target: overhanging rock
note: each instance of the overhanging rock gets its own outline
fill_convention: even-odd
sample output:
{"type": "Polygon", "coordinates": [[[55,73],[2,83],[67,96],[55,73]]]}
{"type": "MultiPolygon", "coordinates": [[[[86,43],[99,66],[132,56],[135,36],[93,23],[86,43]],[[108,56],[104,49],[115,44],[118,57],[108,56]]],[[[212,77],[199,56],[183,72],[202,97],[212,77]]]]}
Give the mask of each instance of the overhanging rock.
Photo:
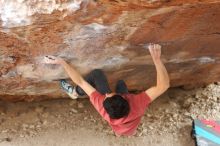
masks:
{"type": "Polygon", "coordinates": [[[96,1],[84,0],[62,1],[56,0],[38,1],[24,0],[0,0],[0,7],[0,95],[0,99],[8,100],[12,101],[17,100],[28,100],[65,97],[66,96],[59,88],[58,80],[64,78],[68,77],[60,66],[42,64],[42,58],[46,55],[52,55],[59,56],[64,58],[78,69],[81,73],[85,74],[91,70],[97,68],[103,69],[108,75],[110,83],[113,88],[115,82],[119,79],[124,79],[128,85],[130,90],[142,90],[154,84],[156,78],[155,69],[148,51],[145,46],[151,42],[158,43],[163,46],[162,50],[163,58],[168,70],[171,80],[171,86],[196,86],[220,80],[220,1],[204,0],[199,1],[195,0],[172,0],[168,1],[162,0],[129,0],[125,1],[115,0],[100,0],[96,1]]]}

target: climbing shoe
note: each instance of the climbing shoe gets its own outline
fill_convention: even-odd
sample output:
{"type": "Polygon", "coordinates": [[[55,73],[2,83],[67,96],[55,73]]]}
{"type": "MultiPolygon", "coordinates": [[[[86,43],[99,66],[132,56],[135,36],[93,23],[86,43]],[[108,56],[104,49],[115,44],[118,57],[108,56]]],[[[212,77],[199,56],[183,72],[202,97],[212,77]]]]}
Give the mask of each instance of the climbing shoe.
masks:
{"type": "Polygon", "coordinates": [[[76,92],[75,87],[69,84],[65,79],[61,79],[60,81],[60,85],[63,90],[70,96],[70,98],[74,99],[78,98],[78,94],[76,92]]]}

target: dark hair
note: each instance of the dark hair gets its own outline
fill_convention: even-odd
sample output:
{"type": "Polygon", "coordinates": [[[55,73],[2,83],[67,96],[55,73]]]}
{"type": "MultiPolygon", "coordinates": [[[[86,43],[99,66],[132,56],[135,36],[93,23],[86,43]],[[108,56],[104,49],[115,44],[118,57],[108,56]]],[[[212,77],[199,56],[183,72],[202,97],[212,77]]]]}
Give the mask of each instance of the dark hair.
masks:
{"type": "Polygon", "coordinates": [[[123,98],[122,96],[118,95],[112,95],[114,96],[105,99],[103,103],[104,108],[109,115],[111,119],[117,119],[127,116],[129,113],[130,109],[128,101],[123,98]]]}

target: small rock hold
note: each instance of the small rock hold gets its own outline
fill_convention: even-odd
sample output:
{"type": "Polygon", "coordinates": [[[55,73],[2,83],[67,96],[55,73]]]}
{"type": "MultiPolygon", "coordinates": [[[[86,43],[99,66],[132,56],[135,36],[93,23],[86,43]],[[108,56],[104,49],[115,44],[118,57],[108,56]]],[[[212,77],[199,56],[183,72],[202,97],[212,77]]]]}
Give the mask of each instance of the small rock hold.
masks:
{"type": "Polygon", "coordinates": [[[34,129],[36,127],[34,125],[30,125],[29,127],[30,129],[34,129]]]}
{"type": "Polygon", "coordinates": [[[44,120],[42,124],[45,125],[47,125],[48,122],[46,121],[48,120],[44,120]]]}
{"type": "Polygon", "coordinates": [[[78,104],[78,108],[84,108],[84,105],[83,104],[79,102],[78,104]]]}
{"type": "Polygon", "coordinates": [[[0,113],[1,115],[5,115],[7,111],[5,107],[2,107],[2,105],[0,105],[0,113]]]}
{"type": "Polygon", "coordinates": [[[42,113],[44,111],[44,107],[36,107],[35,110],[35,112],[40,113],[42,113]]]}
{"type": "Polygon", "coordinates": [[[169,113],[169,110],[167,109],[165,109],[165,113],[169,113]]]}
{"type": "Polygon", "coordinates": [[[40,128],[41,126],[42,125],[37,125],[36,128],[40,128]]]}
{"type": "Polygon", "coordinates": [[[173,114],[173,116],[175,119],[178,115],[179,114],[173,114]]]}
{"type": "Polygon", "coordinates": [[[47,118],[49,115],[49,113],[46,112],[41,115],[45,118],[47,118]]]}
{"type": "Polygon", "coordinates": [[[75,109],[73,107],[70,111],[71,113],[75,113],[75,114],[79,112],[75,109]]]}
{"type": "Polygon", "coordinates": [[[70,106],[72,106],[76,104],[76,100],[71,100],[69,103],[70,106]]]}
{"type": "Polygon", "coordinates": [[[0,142],[7,141],[7,142],[11,142],[12,140],[12,139],[7,137],[7,138],[0,139],[0,142]]]}
{"type": "Polygon", "coordinates": [[[24,128],[28,128],[28,125],[24,123],[25,124],[22,124],[23,129],[24,128]]]}
{"type": "Polygon", "coordinates": [[[9,129],[4,129],[6,130],[1,131],[1,133],[8,133],[9,129]]]}
{"type": "Polygon", "coordinates": [[[20,134],[19,137],[23,138],[26,137],[22,134],[20,134]]]}

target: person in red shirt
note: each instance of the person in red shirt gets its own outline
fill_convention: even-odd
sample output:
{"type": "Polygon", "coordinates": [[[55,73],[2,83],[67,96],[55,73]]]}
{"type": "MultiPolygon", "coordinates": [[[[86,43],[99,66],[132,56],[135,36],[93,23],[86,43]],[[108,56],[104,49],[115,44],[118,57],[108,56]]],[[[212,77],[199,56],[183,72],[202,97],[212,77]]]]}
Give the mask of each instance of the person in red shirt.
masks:
{"type": "Polygon", "coordinates": [[[110,90],[108,82],[106,77],[101,69],[96,69],[89,73],[84,79],[76,69],[72,67],[65,61],[63,59],[52,56],[45,56],[45,63],[50,64],[58,64],[62,65],[65,70],[72,80],[77,86],[75,87],[71,86],[66,80],[61,80],[61,86],[72,99],[76,99],[78,96],[87,94],[91,102],[95,108],[99,113],[109,124],[117,136],[122,136],[120,135],[128,136],[135,135],[136,130],[145,111],[149,104],[167,90],[170,86],[169,82],[169,77],[166,69],[164,65],[161,60],[161,46],[157,44],[150,44],[148,47],[157,71],[157,80],[156,85],[138,94],[130,94],[124,81],[120,79],[117,83],[116,88],[116,92],[114,93],[110,90]]]}

